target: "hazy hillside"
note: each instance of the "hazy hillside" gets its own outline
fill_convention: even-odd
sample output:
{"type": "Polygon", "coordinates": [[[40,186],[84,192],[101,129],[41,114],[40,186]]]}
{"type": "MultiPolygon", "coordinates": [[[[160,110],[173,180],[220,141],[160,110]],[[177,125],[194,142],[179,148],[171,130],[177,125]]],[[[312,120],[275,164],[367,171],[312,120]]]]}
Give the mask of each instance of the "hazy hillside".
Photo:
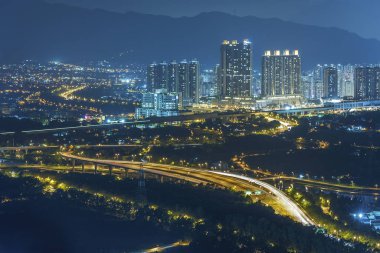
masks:
{"type": "Polygon", "coordinates": [[[126,63],[130,62],[147,63],[154,61],[188,58],[197,58],[205,65],[210,65],[218,62],[219,45],[223,39],[238,39],[249,38],[253,41],[255,66],[259,66],[262,53],[268,49],[300,49],[305,69],[319,63],[378,63],[380,58],[380,41],[364,39],[354,34],[338,29],[302,25],[275,19],[264,19],[253,17],[239,17],[221,13],[206,13],[193,17],[175,18],[134,13],[119,14],[100,10],[91,10],[57,4],[50,4],[35,0],[0,0],[0,62],[7,62],[19,61],[24,59],[49,60],[60,60],[72,62],[103,59],[113,60],[126,63]]]}

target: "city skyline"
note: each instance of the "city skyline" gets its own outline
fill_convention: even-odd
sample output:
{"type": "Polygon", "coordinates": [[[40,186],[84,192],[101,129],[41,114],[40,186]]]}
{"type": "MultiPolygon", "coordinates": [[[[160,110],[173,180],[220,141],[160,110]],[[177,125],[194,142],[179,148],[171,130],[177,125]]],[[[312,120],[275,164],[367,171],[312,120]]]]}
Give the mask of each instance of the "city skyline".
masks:
{"type": "Polygon", "coordinates": [[[221,62],[215,65],[214,71],[204,67],[197,61],[189,61],[196,62],[196,70],[193,76],[196,85],[192,85],[189,81],[188,68],[188,62],[184,60],[178,63],[176,61],[148,64],[147,79],[147,91],[153,91],[152,86],[156,89],[165,89],[170,92],[179,92],[181,100],[180,104],[186,106],[200,102],[200,98],[236,99],[249,98],[254,98],[255,95],[262,98],[281,97],[290,104],[298,103],[294,98],[315,99],[354,99],[362,100],[379,98],[377,91],[380,84],[376,75],[378,67],[370,65],[350,64],[346,65],[336,64],[319,64],[312,70],[303,70],[301,66],[301,53],[297,50],[267,50],[262,55],[262,64],[255,69],[252,65],[252,43],[246,39],[241,42],[224,40],[221,46],[221,62]],[[261,92],[254,94],[254,71],[261,76],[261,92]],[[374,70],[374,77],[366,77],[358,78],[356,73],[362,69],[374,70]],[[186,91],[193,86],[198,88],[193,89],[192,101],[186,101],[189,96],[186,91]],[[247,74],[247,84],[242,77],[247,74]],[[244,91],[239,93],[241,87],[245,87],[244,91]],[[181,64],[185,67],[181,73],[181,64]]]}

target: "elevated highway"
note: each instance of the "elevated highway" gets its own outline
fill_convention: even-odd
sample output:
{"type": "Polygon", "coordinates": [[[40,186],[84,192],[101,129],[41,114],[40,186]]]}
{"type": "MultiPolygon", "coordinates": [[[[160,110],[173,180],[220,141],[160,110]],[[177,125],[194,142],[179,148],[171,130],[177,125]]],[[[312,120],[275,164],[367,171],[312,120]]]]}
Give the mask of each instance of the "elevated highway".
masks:
{"type": "MultiPolygon", "coordinates": [[[[191,168],[164,164],[146,163],[143,167],[144,172],[156,175],[179,179],[199,184],[200,183],[206,183],[240,192],[254,192],[261,191],[265,192],[265,197],[261,200],[266,204],[272,206],[277,213],[288,216],[297,221],[305,225],[316,225],[300,207],[283,193],[274,187],[267,183],[248,177],[237,175],[230,173],[207,170],[202,170],[191,168]]],[[[91,163],[95,166],[94,171],[97,172],[97,166],[108,166],[110,174],[119,170],[133,170],[138,171],[142,169],[140,162],[109,160],[96,159],[84,157],[80,157],[69,153],[61,153],[62,156],[73,161],[73,168],[76,166],[74,161],[82,163],[91,163]]]]}

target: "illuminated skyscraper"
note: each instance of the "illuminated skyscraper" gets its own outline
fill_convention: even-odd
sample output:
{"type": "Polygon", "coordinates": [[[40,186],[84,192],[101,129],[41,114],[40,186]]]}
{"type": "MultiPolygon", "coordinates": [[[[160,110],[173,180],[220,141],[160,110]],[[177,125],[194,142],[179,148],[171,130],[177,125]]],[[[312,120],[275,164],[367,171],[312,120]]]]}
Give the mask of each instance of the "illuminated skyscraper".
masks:
{"type": "Polygon", "coordinates": [[[240,43],[235,40],[233,41],[224,41],[221,47],[220,81],[220,94],[222,98],[247,98],[252,97],[252,46],[250,41],[246,40],[240,43]]]}
{"type": "Polygon", "coordinates": [[[176,92],[178,89],[178,66],[177,62],[173,61],[172,62],[168,64],[168,83],[167,90],[170,92],[176,92]]]}
{"type": "Polygon", "coordinates": [[[148,91],[153,91],[156,89],[167,89],[168,83],[168,67],[167,63],[163,62],[158,64],[154,63],[149,65],[147,71],[147,87],[148,91]]]}
{"type": "Polygon", "coordinates": [[[189,62],[185,60],[178,63],[174,61],[168,64],[167,63],[153,64],[148,66],[147,76],[148,86],[148,91],[153,91],[157,89],[165,89],[169,92],[178,92],[181,99],[180,103],[184,102],[183,105],[191,105],[194,103],[198,103],[199,99],[200,83],[200,66],[199,62],[194,60],[189,62]]]}
{"type": "Polygon", "coordinates": [[[340,74],[338,73],[339,80],[341,91],[340,93],[341,97],[354,97],[354,69],[355,69],[353,65],[344,65],[342,71],[340,74]]]}
{"type": "Polygon", "coordinates": [[[354,78],[355,94],[354,98],[360,100],[369,99],[380,99],[380,67],[358,67],[356,68],[355,69],[354,78]]]}
{"type": "Polygon", "coordinates": [[[313,74],[312,90],[313,92],[312,99],[321,99],[323,96],[323,66],[321,65],[316,65],[318,66],[314,69],[313,74]]]}
{"type": "Polygon", "coordinates": [[[221,68],[220,64],[217,64],[215,67],[215,83],[214,94],[212,94],[216,97],[220,97],[221,95],[221,83],[222,85],[221,77],[222,79],[221,72],[221,68]]]}
{"type": "Polygon", "coordinates": [[[177,92],[183,93],[182,94],[183,98],[188,97],[188,89],[189,77],[189,73],[188,62],[184,60],[178,64],[178,88],[177,92]]]}
{"type": "Polygon", "coordinates": [[[189,70],[189,80],[187,90],[188,90],[186,99],[187,97],[191,102],[192,103],[198,103],[199,101],[200,87],[200,66],[198,61],[191,61],[188,66],[189,70]]]}
{"type": "Polygon", "coordinates": [[[289,50],[285,50],[282,54],[279,50],[272,52],[267,50],[262,58],[262,96],[267,97],[276,96],[297,95],[301,94],[301,59],[298,50],[293,51],[291,54],[289,50]]]}
{"type": "Polygon", "coordinates": [[[324,98],[337,98],[338,96],[338,71],[336,67],[325,67],[323,71],[323,76],[324,98]]]}
{"type": "Polygon", "coordinates": [[[356,79],[354,80],[355,86],[355,99],[362,100],[362,99],[366,99],[368,96],[368,88],[367,90],[368,82],[368,68],[364,67],[357,67],[355,70],[354,78],[356,79]]]}
{"type": "Polygon", "coordinates": [[[312,74],[313,78],[312,82],[311,99],[332,98],[349,98],[354,96],[354,69],[355,69],[353,65],[317,65],[312,74]]]}
{"type": "Polygon", "coordinates": [[[153,64],[148,65],[147,72],[147,89],[148,91],[152,91],[156,85],[157,76],[157,64],[153,63],[153,64]]]}
{"type": "Polygon", "coordinates": [[[311,74],[306,75],[302,76],[302,92],[304,97],[308,99],[314,99],[313,79],[313,75],[311,74]]]}
{"type": "Polygon", "coordinates": [[[217,65],[214,69],[203,70],[201,76],[201,82],[200,97],[213,97],[218,95],[217,90],[217,67],[218,69],[217,65]]]}

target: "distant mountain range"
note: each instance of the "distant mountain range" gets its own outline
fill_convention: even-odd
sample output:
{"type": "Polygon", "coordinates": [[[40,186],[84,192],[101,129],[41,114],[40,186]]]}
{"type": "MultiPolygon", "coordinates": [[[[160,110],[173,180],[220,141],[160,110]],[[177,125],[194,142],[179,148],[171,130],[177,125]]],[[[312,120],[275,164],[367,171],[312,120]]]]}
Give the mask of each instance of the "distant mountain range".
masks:
{"type": "Polygon", "coordinates": [[[176,18],[136,13],[121,14],[99,10],[92,10],[58,4],[46,3],[40,0],[0,0],[0,63],[17,62],[26,59],[31,59],[43,61],[60,60],[67,62],[80,62],[105,59],[120,63],[136,63],[147,64],[153,61],[192,59],[199,59],[204,66],[211,66],[219,62],[219,46],[223,40],[240,40],[247,38],[251,40],[253,44],[255,68],[260,67],[260,57],[265,50],[276,49],[300,49],[305,70],[319,63],[380,63],[380,41],[362,38],[355,34],[337,28],[324,28],[287,22],[277,19],[264,19],[250,16],[240,17],[217,12],[205,13],[192,17],[186,17],[176,18]]]}

